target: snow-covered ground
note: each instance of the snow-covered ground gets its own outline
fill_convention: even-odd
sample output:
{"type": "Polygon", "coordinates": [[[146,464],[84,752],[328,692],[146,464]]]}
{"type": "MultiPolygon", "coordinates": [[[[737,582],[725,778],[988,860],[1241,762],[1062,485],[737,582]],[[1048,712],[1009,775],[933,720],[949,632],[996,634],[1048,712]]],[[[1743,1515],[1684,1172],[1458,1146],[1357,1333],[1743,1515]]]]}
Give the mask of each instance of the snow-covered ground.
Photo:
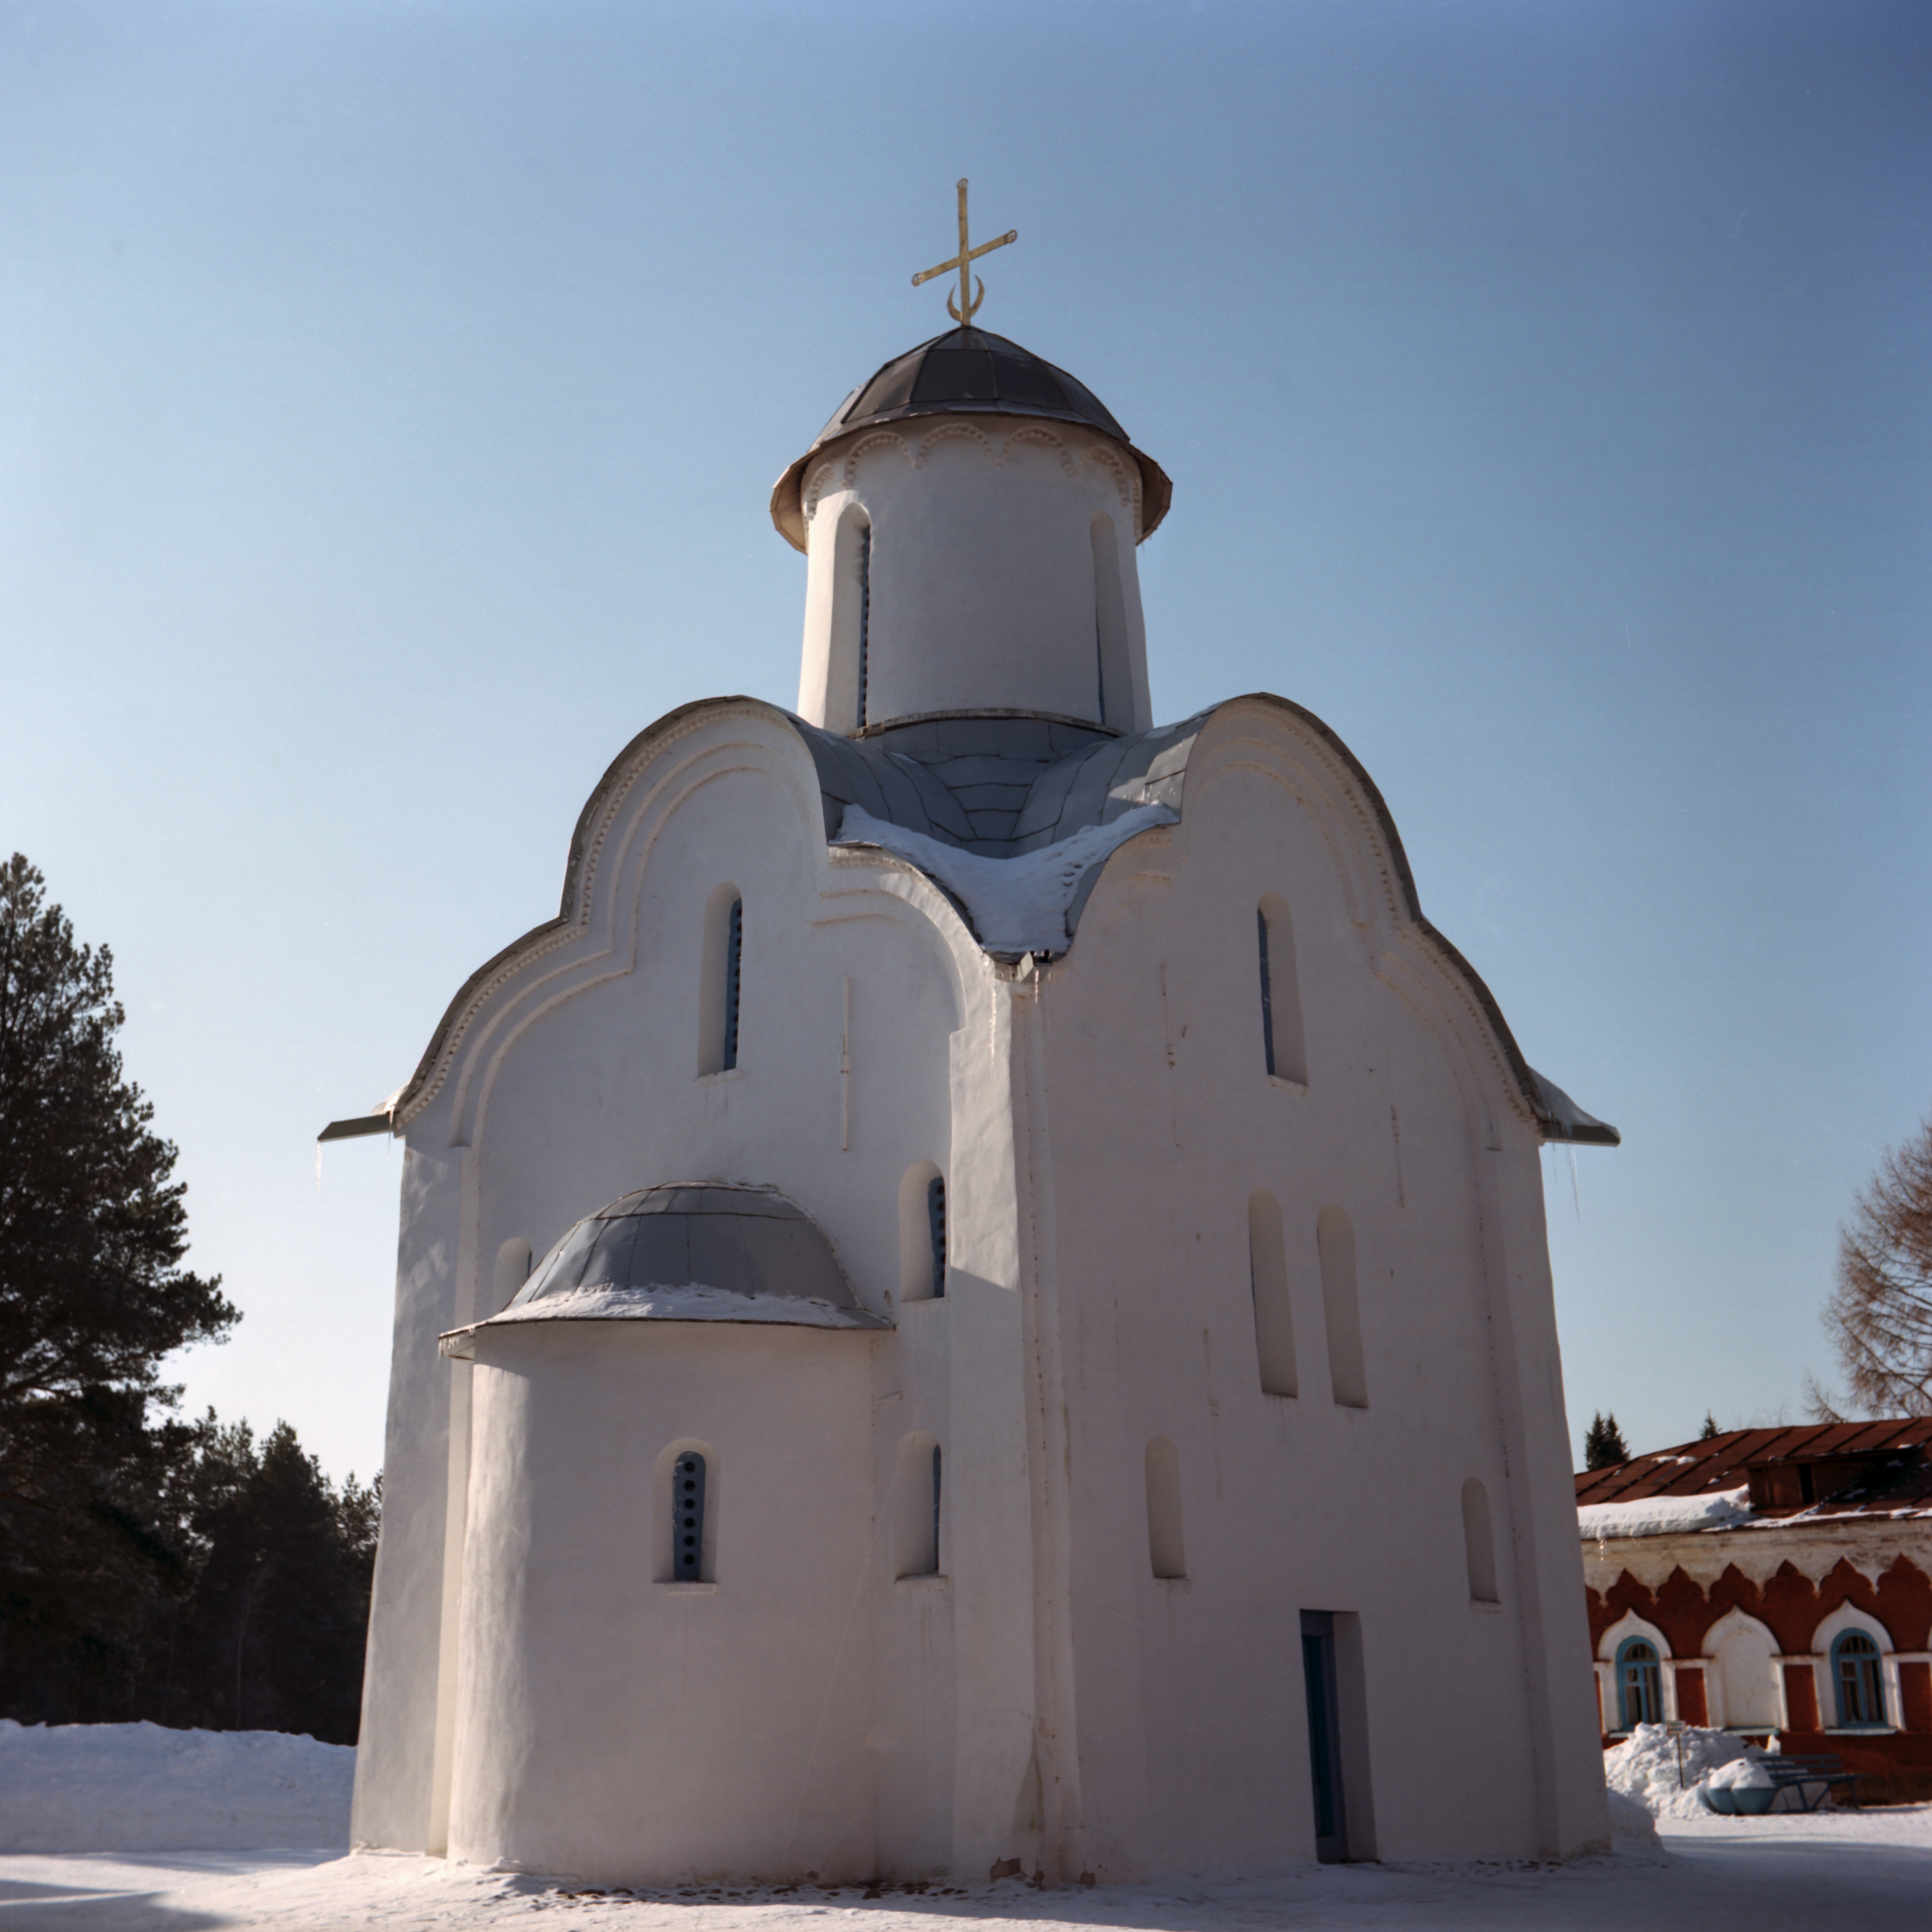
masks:
{"type": "Polygon", "coordinates": [[[979,1932],[990,1920],[1037,1932],[1922,1932],[1932,1921],[1932,1807],[1905,1810],[1664,1823],[1661,1848],[1551,1866],[1508,1863],[1280,1868],[1236,1877],[1172,1879],[1144,1886],[1037,1892],[1016,1882],[950,1892],[712,1892],[690,1896],[586,1897],[570,1886],[406,1856],[216,1853],[0,1856],[0,1925],[67,1932],[215,1932],[217,1928],[264,1928],[264,1932],[465,1932],[545,1922],[630,1932],[979,1932]]]}
{"type": "MultiPolygon", "coordinates": [[[[1107,1928],[1109,1932],[1924,1932],[1932,1923],[1932,1808],[1735,1819],[1665,1814],[1650,1839],[1647,1814],[1628,1798],[1621,1816],[1637,1831],[1612,1854],[1560,1865],[1508,1862],[1276,1868],[1236,1876],[1170,1877],[1150,1885],[1038,1892],[1021,1884],[835,1892],[707,1888],[680,1894],[586,1894],[568,1880],[503,1875],[416,1856],[344,1854],[350,1751],[273,1734],[170,1732],[144,1725],[36,1730],[0,1723],[0,1843],[121,1848],[0,1852],[0,1932],[217,1932],[217,1928],[262,1928],[262,1932],[482,1932],[549,1913],[571,1925],[635,1932],[968,1932],[997,1922],[1037,1932],[1107,1928]],[[239,1846],[246,1838],[329,1849],[131,1850],[133,1837],[169,1832],[239,1846]]],[[[1658,1804],[1657,1753],[1646,1743],[1619,1768],[1625,1787],[1658,1804]]]]}
{"type": "Polygon", "coordinates": [[[218,1732],[169,1729],[148,1724],[28,1726],[0,1718],[0,1851],[143,1850],[190,1846],[204,1849],[278,1847],[346,1850],[355,1750],[276,1732],[218,1732]]]}

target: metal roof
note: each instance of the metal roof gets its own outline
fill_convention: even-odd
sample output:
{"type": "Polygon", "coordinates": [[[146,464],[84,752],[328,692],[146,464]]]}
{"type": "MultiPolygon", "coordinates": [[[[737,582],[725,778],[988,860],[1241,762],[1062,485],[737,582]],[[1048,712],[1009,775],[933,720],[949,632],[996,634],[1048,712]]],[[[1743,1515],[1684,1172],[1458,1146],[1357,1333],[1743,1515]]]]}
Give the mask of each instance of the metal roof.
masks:
{"type": "Polygon", "coordinates": [[[1755,1507],[1758,1516],[1805,1514],[1812,1516],[1883,1513],[1932,1504],[1932,1418],[1754,1429],[1730,1432],[1638,1456],[1604,1469],[1579,1472],[1574,1479],[1578,1507],[1671,1497],[1693,1497],[1744,1487],[1752,1468],[1874,1458],[1878,1465],[1859,1486],[1815,1504],[1755,1507]]]}
{"type": "Polygon", "coordinates": [[[1157,463],[1136,447],[1111,412],[1078,379],[1007,339],[968,326],[949,331],[891,360],[849,394],[804,454],[784,470],[772,493],[771,513],[776,526],[796,549],[806,548],[799,486],[812,458],[828,443],[862,429],[922,417],[956,414],[1029,417],[1077,423],[1096,430],[1124,446],[1135,458],[1142,478],[1142,540],[1164,518],[1171,502],[1172,482],[1157,463]]]}
{"type": "Polygon", "coordinates": [[[633,1192],[574,1225],[548,1252],[503,1311],[440,1337],[442,1353],[467,1358],[477,1330],[520,1325],[533,1318],[772,1323],[866,1330],[892,1325],[860,1306],[824,1232],[800,1207],[773,1188],[710,1181],[662,1185],[633,1192]]]}

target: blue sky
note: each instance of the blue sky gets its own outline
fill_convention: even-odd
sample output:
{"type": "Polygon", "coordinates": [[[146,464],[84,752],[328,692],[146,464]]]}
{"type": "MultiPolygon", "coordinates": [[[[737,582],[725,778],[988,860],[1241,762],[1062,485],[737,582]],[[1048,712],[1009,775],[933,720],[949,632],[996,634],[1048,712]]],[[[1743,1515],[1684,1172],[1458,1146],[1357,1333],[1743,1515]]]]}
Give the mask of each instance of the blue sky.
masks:
{"type": "Polygon", "coordinates": [[[0,0],[0,838],[36,860],[84,938],[111,942],[128,1012],[126,1058],[182,1150],[196,1247],[247,1312],[230,1343],[182,1358],[189,1402],[296,1427],[336,1473],[380,1458],[398,1160],[380,1141],[314,1152],[316,1130],[398,1085],[465,975],[554,907],[575,812],[614,752],[676,704],[725,691],[794,701],[804,571],[766,518],[770,484],[857,380],[944,324],[940,292],[908,280],[951,247],[953,181],[969,174],[979,230],[1022,235],[986,264],[984,322],[1079,374],[1175,478],[1174,513],[1141,553],[1157,715],[1264,688],[1307,704],[1351,744],[1394,811],[1428,911],[1489,980],[1532,1061],[1625,1132],[1622,1149],[1545,1157],[1571,1422],[1612,1407],[1636,1448],[1802,1411],[1840,1218],[1877,1155],[1932,1108],[1930,448],[1932,446],[1932,14],[1859,0],[1508,4],[712,4],[0,0]]]}

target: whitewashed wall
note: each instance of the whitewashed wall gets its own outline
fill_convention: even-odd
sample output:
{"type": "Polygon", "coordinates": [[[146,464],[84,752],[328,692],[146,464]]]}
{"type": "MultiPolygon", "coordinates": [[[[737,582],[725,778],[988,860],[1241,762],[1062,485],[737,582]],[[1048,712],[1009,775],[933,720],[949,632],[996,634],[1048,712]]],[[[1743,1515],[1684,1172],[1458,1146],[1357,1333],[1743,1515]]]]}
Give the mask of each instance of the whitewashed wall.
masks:
{"type": "Polygon", "coordinates": [[[1136,730],[1150,728],[1144,631],[1134,549],[1139,535],[1140,474],[1132,456],[1111,439],[1072,424],[989,416],[927,419],[860,432],[828,447],[803,479],[809,565],[799,713],[839,732],[939,712],[1018,710],[1136,730]],[[872,537],[866,717],[858,716],[858,530],[869,524],[872,537]]]}

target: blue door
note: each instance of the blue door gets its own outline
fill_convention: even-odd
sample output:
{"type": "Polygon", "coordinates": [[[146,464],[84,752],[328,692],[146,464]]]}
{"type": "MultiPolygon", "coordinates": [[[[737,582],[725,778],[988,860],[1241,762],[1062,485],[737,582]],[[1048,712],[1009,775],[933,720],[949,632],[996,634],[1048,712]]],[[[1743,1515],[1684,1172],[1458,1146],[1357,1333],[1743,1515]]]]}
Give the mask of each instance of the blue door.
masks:
{"type": "Polygon", "coordinates": [[[1301,1640],[1309,1732],[1316,1846],[1318,1859],[1324,1862],[1343,1862],[1347,1856],[1340,1760],[1333,1613],[1304,1611],[1300,1614],[1301,1640]]]}

